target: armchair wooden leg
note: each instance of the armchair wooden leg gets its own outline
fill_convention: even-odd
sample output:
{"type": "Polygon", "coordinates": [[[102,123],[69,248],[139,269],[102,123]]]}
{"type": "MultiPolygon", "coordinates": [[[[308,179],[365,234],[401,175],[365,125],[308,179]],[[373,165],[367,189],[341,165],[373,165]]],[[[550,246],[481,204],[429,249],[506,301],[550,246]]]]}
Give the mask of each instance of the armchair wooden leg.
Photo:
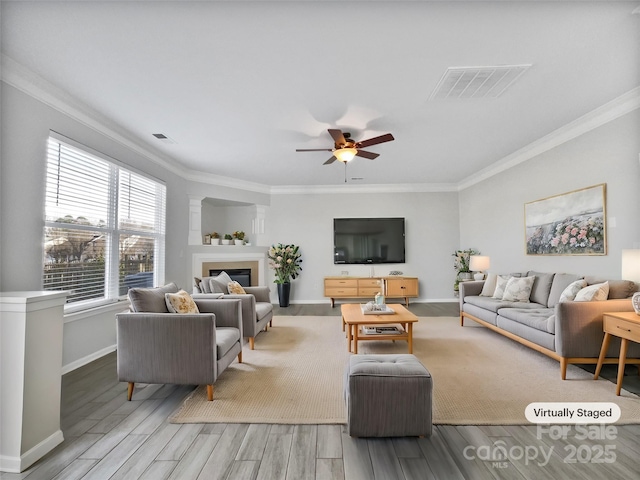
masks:
{"type": "Polygon", "coordinates": [[[207,399],[208,401],[212,401],[213,399],[213,393],[214,389],[213,385],[207,385],[207,399]]]}
{"type": "Polygon", "coordinates": [[[242,363],[242,350],[238,355],[238,363],[242,363]]]}
{"type": "Polygon", "coordinates": [[[127,400],[130,401],[131,401],[133,392],[134,390],[134,382],[128,382],[127,400]]]}
{"type": "Polygon", "coordinates": [[[270,320],[269,325],[271,327],[273,327],[273,320],[270,320]]]}
{"type": "Polygon", "coordinates": [[[254,350],[254,342],[255,338],[253,337],[249,337],[249,342],[251,351],[252,350],[254,350]]]}

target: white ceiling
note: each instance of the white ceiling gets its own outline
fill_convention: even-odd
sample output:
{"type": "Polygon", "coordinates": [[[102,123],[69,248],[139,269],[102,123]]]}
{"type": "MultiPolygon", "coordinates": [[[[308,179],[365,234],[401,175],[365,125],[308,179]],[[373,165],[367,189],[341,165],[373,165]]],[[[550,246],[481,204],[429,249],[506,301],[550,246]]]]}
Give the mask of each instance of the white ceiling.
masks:
{"type": "Polygon", "coordinates": [[[443,1],[277,2],[198,2],[2,1],[2,53],[133,134],[136,141],[178,161],[186,169],[271,186],[344,185],[345,169],[340,162],[324,166],[331,152],[296,153],[295,148],[332,148],[327,128],[342,128],[358,140],[391,132],[397,140],[366,149],[381,154],[375,161],[358,158],[347,165],[348,184],[412,184],[459,185],[542,137],[640,85],[640,2],[480,2],[443,1]],[[428,100],[448,67],[515,65],[533,65],[498,98],[428,100]],[[164,133],[176,142],[169,145],[153,138],[154,133],[164,133]]]}

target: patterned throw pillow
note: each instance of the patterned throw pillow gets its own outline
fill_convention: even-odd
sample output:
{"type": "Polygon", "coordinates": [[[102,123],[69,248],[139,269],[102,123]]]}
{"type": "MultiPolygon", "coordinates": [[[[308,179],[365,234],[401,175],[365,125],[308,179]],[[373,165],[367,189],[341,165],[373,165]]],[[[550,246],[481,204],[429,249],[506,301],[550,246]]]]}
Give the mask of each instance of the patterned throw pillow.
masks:
{"type": "Polygon", "coordinates": [[[188,292],[181,290],[177,293],[165,293],[165,302],[170,313],[189,314],[200,313],[197,306],[188,292]]]}
{"type": "Polygon", "coordinates": [[[228,290],[230,294],[246,294],[246,292],[240,284],[236,281],[232,281],[228,283],[228,290]]]}
{"type": "Polygon", "coordinates": [[[575,297],[575,301],[602,301],[607,300],[609,291],[609,285],[607,281],[603,283],[590,285],[580,290],[575,297]]]}
{"type": "Polygon", "coordinates": [[[587,286],[586,280],[580,279],[569,284],[561,294],[559,302],[564,302],[573,301],[580,290],[581,290],[587,286]]]}
{"type": "Polygon", "coordinates": [[[511,277],[508,275],[499,275],[496,280],[496,285],[494,293],[493,292],[492,298],[498,299],[502,299],[504,294],[505,289],[508,281],[511,277]]]}
{"type": "Polygon", "coordinates": [[[506,301],[528,303],[530,296],[533,284],[535,280],[535,276],[531,276],[529,277],[511,277],[508,281],[506,285],[502,299],[506,301]]]}

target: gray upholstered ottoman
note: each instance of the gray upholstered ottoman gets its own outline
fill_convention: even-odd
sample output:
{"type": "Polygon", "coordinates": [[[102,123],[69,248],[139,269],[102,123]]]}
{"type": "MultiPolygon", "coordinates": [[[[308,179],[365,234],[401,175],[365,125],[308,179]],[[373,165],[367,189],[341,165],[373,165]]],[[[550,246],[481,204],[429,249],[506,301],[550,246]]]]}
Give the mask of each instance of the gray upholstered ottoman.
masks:
{"type": "Polygon", "coordinates": [[[415,356],[410,354],[396,355],[351,355],[345,374],[344,390],[347,409],[347,432],[350,436],[361,437],[430,436],[432,431],[432,392],[433,384],[431,375],[415,356]]]}

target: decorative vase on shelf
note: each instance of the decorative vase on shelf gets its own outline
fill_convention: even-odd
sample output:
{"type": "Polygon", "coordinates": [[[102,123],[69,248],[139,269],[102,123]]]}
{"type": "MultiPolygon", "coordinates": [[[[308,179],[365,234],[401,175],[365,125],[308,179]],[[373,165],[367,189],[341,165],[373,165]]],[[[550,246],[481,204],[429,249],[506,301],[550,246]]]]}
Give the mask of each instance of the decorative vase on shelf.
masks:
{"type": "Polygon", "coordinates": [[[470,272],[459,272],[458,276],[460,280],[470,280],[472,277],[472,273],[470,272]]]}
{"type": "Polygon", "coordinates": [[[277,289],[279,301],[279,307],[289,307],[289,301],[291,284],[289,281],[284,283],[277,283],[277,289]]]}
{"type": "Polygon", "coordinates": [[[238,238],[234,239],[234,244],[237,245],[242,245],[244,244],[244,240],[242,239],[236,239],[238,238]]]}
{"type": "Polygon", "coordinates": [[[640,315],[640,292],[636,292],[632,297],[632,304],[636,314],[640,315]]]}
{"type": "Polygon", "coordinates": [[[222,245],[230,245],[232,241],[233,240],[227,239],[222,239],[221,241],[222,245]]]}

